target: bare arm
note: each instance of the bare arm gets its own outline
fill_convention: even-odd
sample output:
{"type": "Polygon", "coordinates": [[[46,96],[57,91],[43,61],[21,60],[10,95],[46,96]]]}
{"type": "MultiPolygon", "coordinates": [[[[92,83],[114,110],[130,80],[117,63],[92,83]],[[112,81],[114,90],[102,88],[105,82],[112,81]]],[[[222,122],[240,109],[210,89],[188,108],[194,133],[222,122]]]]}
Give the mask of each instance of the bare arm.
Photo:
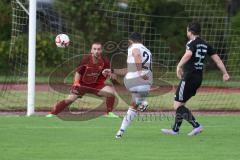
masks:
{"type": "Polygon", "coordinates": [[[80,74],[77,72],[76,71],[74,78],[74,86],[80,86],[79,79],[80,81],[80,74]]]}
{"type": "Polygon", "coordinates": [[[127,72],[127,68],[123,68],[121,69],[112,69],[112,71],[114,74],[123,76],[127,74],[128,70],[127,72]]]}
{"type": "Polygon", "coordinates": [[[230,79],[230,76],[229,76],[225,66],[220,58],[217,54],[215,54],[211,56],[212,60],[216,63],[217,67],[222,71],[223,75],[223,80],[226,81],[230,79]]]}
{"type": "Polygon", "coordinates": [[[192,52],[190,50],[186,50],[185,54],[183,56],[177,66],[178,68],[182,68],[184,65],[184,63],[185,65],[187,61],[190,60],[191,56],[192,56],[192,52]]]}
{"type": "Polygon", "coordinates": [[[141,54],[139,49],[135,48],[132,50],[132,52],[134,59],[137,70],[140,77],[145,80],[148,80],[148,76],[146,75],[141,74],[143,73],[142,70],[143,72],[142,65],[142,59],[141,54]]]}
{"type": "Polygon", "coordinates": [[[141,55],[140,50],[136,48],[134,48],[132,52],[136,66],[138,72],[141,73],[142,69],[142,59],[140,55],[141,55]]]}
{"type": "Polygon", "coordinates": [[[127,68],[123,68],[121,69],[104,69],[102,73],[105,77],[109,76],[114,79],[116,79],[114,77],[118,76],[116,75],[123,76],[127,74],[127,68]]]}
{"type": "MultiPolygon", "coordinates": [[[[133,55],[137,70],[140,72],[141,72],[142,68],[141,58],[139,49],[135,49],[137,48],[133,49],[133,55]]],[[[124,68],[120,69],[112,69],[110,73],[110,69],[106,69],[103,71],[105,75],[112,73],[114,74],[123,76],[127,74],[128,70],[127,68],[124,68]]]]}
{"type": "MultiPolygon", "coordinates": [[[[141,61],[142,62],[140,54],[140,50],[136,48],[134,49],[133,49],[132,53],[133,55],[137,70],[138,72],[139,70],[139,75],[142,69],[142,65],[141,61]]],[[[124,69],[113,69],[113,73],[117,75],[126,75],[128,71],[127,68],[122,68],[124,69]]]]}
{"type": "Polygon", "coordinates": [[[184,65],[184,63],[185,65],[187,61],[189,61],[192,56],[192,52],[190,50],[186,50],[185,54],[183,56],[177,66],[177,71],[176,69],[177,76],[180,80],[181,79],[183,74],[183,69],[182,69],[184,65]]]}

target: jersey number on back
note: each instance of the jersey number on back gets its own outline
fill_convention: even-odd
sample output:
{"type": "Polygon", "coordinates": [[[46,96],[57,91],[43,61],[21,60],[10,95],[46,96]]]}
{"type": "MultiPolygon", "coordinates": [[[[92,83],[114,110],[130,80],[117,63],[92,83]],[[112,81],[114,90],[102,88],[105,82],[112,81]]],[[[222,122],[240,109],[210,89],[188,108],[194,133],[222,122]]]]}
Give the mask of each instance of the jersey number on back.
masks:
{"type": "Polygon", "coordinates": [[[142,64],[142,68],[145,69],[152,71],[152,56],[147,53],[149,52],[144,51],[143,54],[143,56],[145,59],[142,64]],[[147,61],[151,60],[150,61],[150,62],[147,61]],[[147,63],[149,63],[149,67],[148,64],[147,63]]]}
{"type": "Polygon", "coordinates": [[[197,49],[195,57],[198,58],[198,61],[194,63],[196,69],[198,69],[202,70],[203,68],[203,61],[205,57],[205,55],[207,52],[207,50],[205,49],[197,49]]]}

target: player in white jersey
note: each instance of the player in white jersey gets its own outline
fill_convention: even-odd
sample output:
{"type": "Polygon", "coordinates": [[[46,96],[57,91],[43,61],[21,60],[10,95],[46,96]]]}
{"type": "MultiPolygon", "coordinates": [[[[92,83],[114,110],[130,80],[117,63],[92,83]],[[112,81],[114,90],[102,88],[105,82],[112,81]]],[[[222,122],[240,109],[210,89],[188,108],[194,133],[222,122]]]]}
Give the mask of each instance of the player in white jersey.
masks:
{"type": "Polygon", "coordinates": [[[123,120],[120,128],[116,135],[116,138],[120,138],[122,137],[124,132],[134,118],[137,114],[137,110],[144,111],[146,110],[148,106],[148,101],[147,103],[146,98],[150,90],[152,83],[152,57],[151,52],[141,43],[143,43],[141,34],[135,32],[130,35],[129,39],[129,43],[130,45],[128,49],[127,66],[127,71],[125,68],[125,73],[116,69],[112,69],[112,72],[116,74],[120,74],[125,75],[124,79],[124,83],[126,87],[132,94],[132,98],[131,105],[128,110],[123,120]]]}
{"type": "Polygon", "coordinates": [[[150,87],[152,83],[152,69],[151,65],[152,57],[151,53],[142,43],[134,42],[130,42],[131,44],[129,47],[128,51],[127,64],[127,73],[124,79],[124,83],[127,89],[132,92],[145,92],[146,90],[150,90],[150,87]]]}

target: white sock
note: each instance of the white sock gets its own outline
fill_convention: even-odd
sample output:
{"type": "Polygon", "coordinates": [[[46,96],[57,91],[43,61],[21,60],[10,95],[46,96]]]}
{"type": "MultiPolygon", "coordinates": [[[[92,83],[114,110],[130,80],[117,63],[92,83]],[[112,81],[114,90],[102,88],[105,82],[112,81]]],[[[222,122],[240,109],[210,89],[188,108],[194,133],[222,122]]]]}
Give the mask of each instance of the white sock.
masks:
{"type": "Polygon", "coordinates": [[[130,124],[133,120],[137,114],[137,111],[135,109],[129,108],[126,115],[125,116],[122,122],[120,129],[121,131],[125,131],[126,129],[130,124]]]}

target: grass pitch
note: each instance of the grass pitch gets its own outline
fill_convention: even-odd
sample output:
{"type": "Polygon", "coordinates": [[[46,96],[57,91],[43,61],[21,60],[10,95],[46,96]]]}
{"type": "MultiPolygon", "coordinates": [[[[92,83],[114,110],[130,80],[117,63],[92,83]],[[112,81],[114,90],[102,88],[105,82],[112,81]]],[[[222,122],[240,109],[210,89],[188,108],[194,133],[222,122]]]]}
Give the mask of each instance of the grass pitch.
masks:
{"type": "Polygon", "coordinates": [[[173,119],[161,118],[154,120],[137,118],[127,130],[123,138],[118,140],[114,138],[115,134],[121,124],[121,119],[111,119],[101,117],[93,120],[82,122],[78,121],[72,122],[63,121],[57,118],[33,117],[16,117],[0,116],[0,159],[5,160],[80,160],[155,160],[163,159],[166,160],[201,160],[205,159],[220,160],[238,160],[240,156],[239,147],[240,149],[240,126],[239,128],[240,121],[239,116],[201,116],[197,117],[199,121],[204,127],[204,132],[198,136],[190,137],[186,135],[192,128],[185,122],[182,127],[181,133],[177,136],[167,136],[160,133],[160,129],[168,127],[172,124],[173,119]]]}

